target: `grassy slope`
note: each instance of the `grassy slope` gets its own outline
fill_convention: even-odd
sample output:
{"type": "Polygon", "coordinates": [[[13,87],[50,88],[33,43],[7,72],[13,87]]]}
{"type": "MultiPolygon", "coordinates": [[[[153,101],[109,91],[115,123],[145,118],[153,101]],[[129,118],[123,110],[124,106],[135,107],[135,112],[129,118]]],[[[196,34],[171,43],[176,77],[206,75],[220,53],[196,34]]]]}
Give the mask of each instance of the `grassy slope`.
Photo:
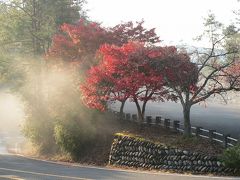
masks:
{"type": "Polygon", "coordinates": [[[105,120],[97,123],[98,129],[98,134],[96,142],[94,147],[90,148],[88,152],[84,156],[80,158],[80,162],[83,163],[98,165],[106,165],[108,161],[108,158],[111,146],[115,133],[120,133],[129,134],[141,137],[148,140],[165,144],[168,146],[172,146],[176,147],[180,149],[192,151],[199,152],[212,155],[217,155],[222,153],[223,149],[218,143],[213,143],[206,139],[193,137],[189,139],[184,138],[181,134],[173,132],[160,126],[156,127],[153,126],[149,127],[140,127],[135,123],[118,121],[112,118],[106,118],[105,120]]]}

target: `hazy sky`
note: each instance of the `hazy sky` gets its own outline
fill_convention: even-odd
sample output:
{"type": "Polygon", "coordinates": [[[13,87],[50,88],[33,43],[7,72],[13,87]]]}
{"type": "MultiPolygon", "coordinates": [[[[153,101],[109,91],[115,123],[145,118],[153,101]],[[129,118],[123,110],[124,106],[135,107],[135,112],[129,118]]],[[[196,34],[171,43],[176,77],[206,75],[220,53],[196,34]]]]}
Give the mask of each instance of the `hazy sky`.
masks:
{"type": "Polygon", "coordinates": [[[192,39],[201,33],[203,29],[203,18],[207,16],[209,10],[211,10],[216,16],[218,20],[229,25],[235,18],[232,12],[234,10],[240,9],[240,3],[236,0],[88,0],[87,9],[89,10],[88,14],[91,19],[103,23],[103,25],[110,26],[116,25],[122,21],[124,22],[132,20],[137,21],[144,19],[147,27],[156,27],[158,34],[161,38],[167,44],[171,43],[172,44],[187,43],[193,45],[200,45],[193,42],[192,39]]]}

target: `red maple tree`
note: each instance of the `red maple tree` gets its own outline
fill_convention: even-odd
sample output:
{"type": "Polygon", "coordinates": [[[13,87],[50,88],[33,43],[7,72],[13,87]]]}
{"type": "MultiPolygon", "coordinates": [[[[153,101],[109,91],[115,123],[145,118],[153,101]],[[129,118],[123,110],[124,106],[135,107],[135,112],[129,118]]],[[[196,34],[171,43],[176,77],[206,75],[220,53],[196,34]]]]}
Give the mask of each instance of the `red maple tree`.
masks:
{"type": "Polygon", "coordinates": [[[98,52],[102,59],[98,65],[90,69],[86,82],[81,88],[82,89],[84,102],[90,107],[104,110],[104,105],[106,105],[106,101],[119,101],[123,104],[120,109],[120,114],[123,113],[123,108],[124,104],[128,98],[135,102],[137,108],[139,121],[143,121],[147,102],[150,101],[162,101],[169,96],[168,90],[164,88],[165,83],[164,78],[164,73],[154,70],[151,65],[151,60],[155,58],[163,58],[164,54],[164,49],[170,49],[167,47],[146,47],[144,43],[136,42],[130,42],[120,47],[113,45],[103,45],[98,52]],[[142,101],[142,106],[138,103],[142,101]]]}
{"type": "Polygon", "coordinates": [[[134,23],[132,22],[123,23],[111,28],[106,28],[95,22],[90,22],[82,19],[75,25],[67,24],[63,24],[60,28],[60,32],[53,37],[52,45],[49,51],[48,56],[55,58],[59,58],[65,61],[82,63],[86,70],[92,66],[97,64],[98,60],[95,55],[100,46],[104,44],[108,44],[121,46],[129,41],[137,41],[142,42],[148,44],[154,44],[160,42],[159,38],[156,34],[154,29],[149,30],[143,27],[143,21],[134,23]]]}

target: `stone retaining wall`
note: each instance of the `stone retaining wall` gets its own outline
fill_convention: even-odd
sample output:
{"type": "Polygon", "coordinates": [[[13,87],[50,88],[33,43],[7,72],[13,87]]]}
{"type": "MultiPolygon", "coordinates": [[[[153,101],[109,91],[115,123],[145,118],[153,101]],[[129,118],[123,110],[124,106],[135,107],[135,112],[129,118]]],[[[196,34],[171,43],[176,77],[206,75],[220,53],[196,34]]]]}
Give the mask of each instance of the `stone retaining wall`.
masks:
{"type": "Polygon", "coordinates": [[[109,164],[114,165],[121,166],[125,166],[139,168],[144,168],[164,170],[168,170],[172,171],[181,172],[189,171],[195,173],[212,173],[225,174],[234,173],[238,170],[234,169],[227,168],[215,157],[206,155],[198,153],[195,153],[174,148],[168,147],[164,145],[155,143],[138,138],[120,135],[116,135],[110,153],[109,164]]]}

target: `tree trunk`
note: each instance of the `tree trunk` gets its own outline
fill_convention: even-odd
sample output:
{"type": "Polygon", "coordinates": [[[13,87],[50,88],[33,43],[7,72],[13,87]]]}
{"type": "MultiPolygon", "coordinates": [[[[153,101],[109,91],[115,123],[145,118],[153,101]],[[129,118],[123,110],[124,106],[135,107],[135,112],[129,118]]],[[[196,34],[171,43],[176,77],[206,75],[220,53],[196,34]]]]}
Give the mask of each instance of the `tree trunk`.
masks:
{"type": "Polygon", "coordinates": [[[122,101],[121,101],[120,114],[120,120],[123,120],[123,111],[126,100],[122,101]]]}
{"type": "Polygon", "coordinates": [[[141,108],[137,99],[134,99],[134,101],[136,105],[138,113],[139,124],[140,122],[141,124],[144,120],[144,118],[142,114],[141,108]]]}
{"type": "Polygon", "coordinates": [[[144,101],[143,104],[141,113],[143,118],[144,118],[145,114],[145,112],[147,101],[144,101]]]}
{"type": "Polygon", "coordinates": [[[188,136],[187,137],[191,136],[191,130],[190,115],[190,110],[191,106],[189,105],[185,105],[183,108],[184,122],[184,136],[188,136]]]}

